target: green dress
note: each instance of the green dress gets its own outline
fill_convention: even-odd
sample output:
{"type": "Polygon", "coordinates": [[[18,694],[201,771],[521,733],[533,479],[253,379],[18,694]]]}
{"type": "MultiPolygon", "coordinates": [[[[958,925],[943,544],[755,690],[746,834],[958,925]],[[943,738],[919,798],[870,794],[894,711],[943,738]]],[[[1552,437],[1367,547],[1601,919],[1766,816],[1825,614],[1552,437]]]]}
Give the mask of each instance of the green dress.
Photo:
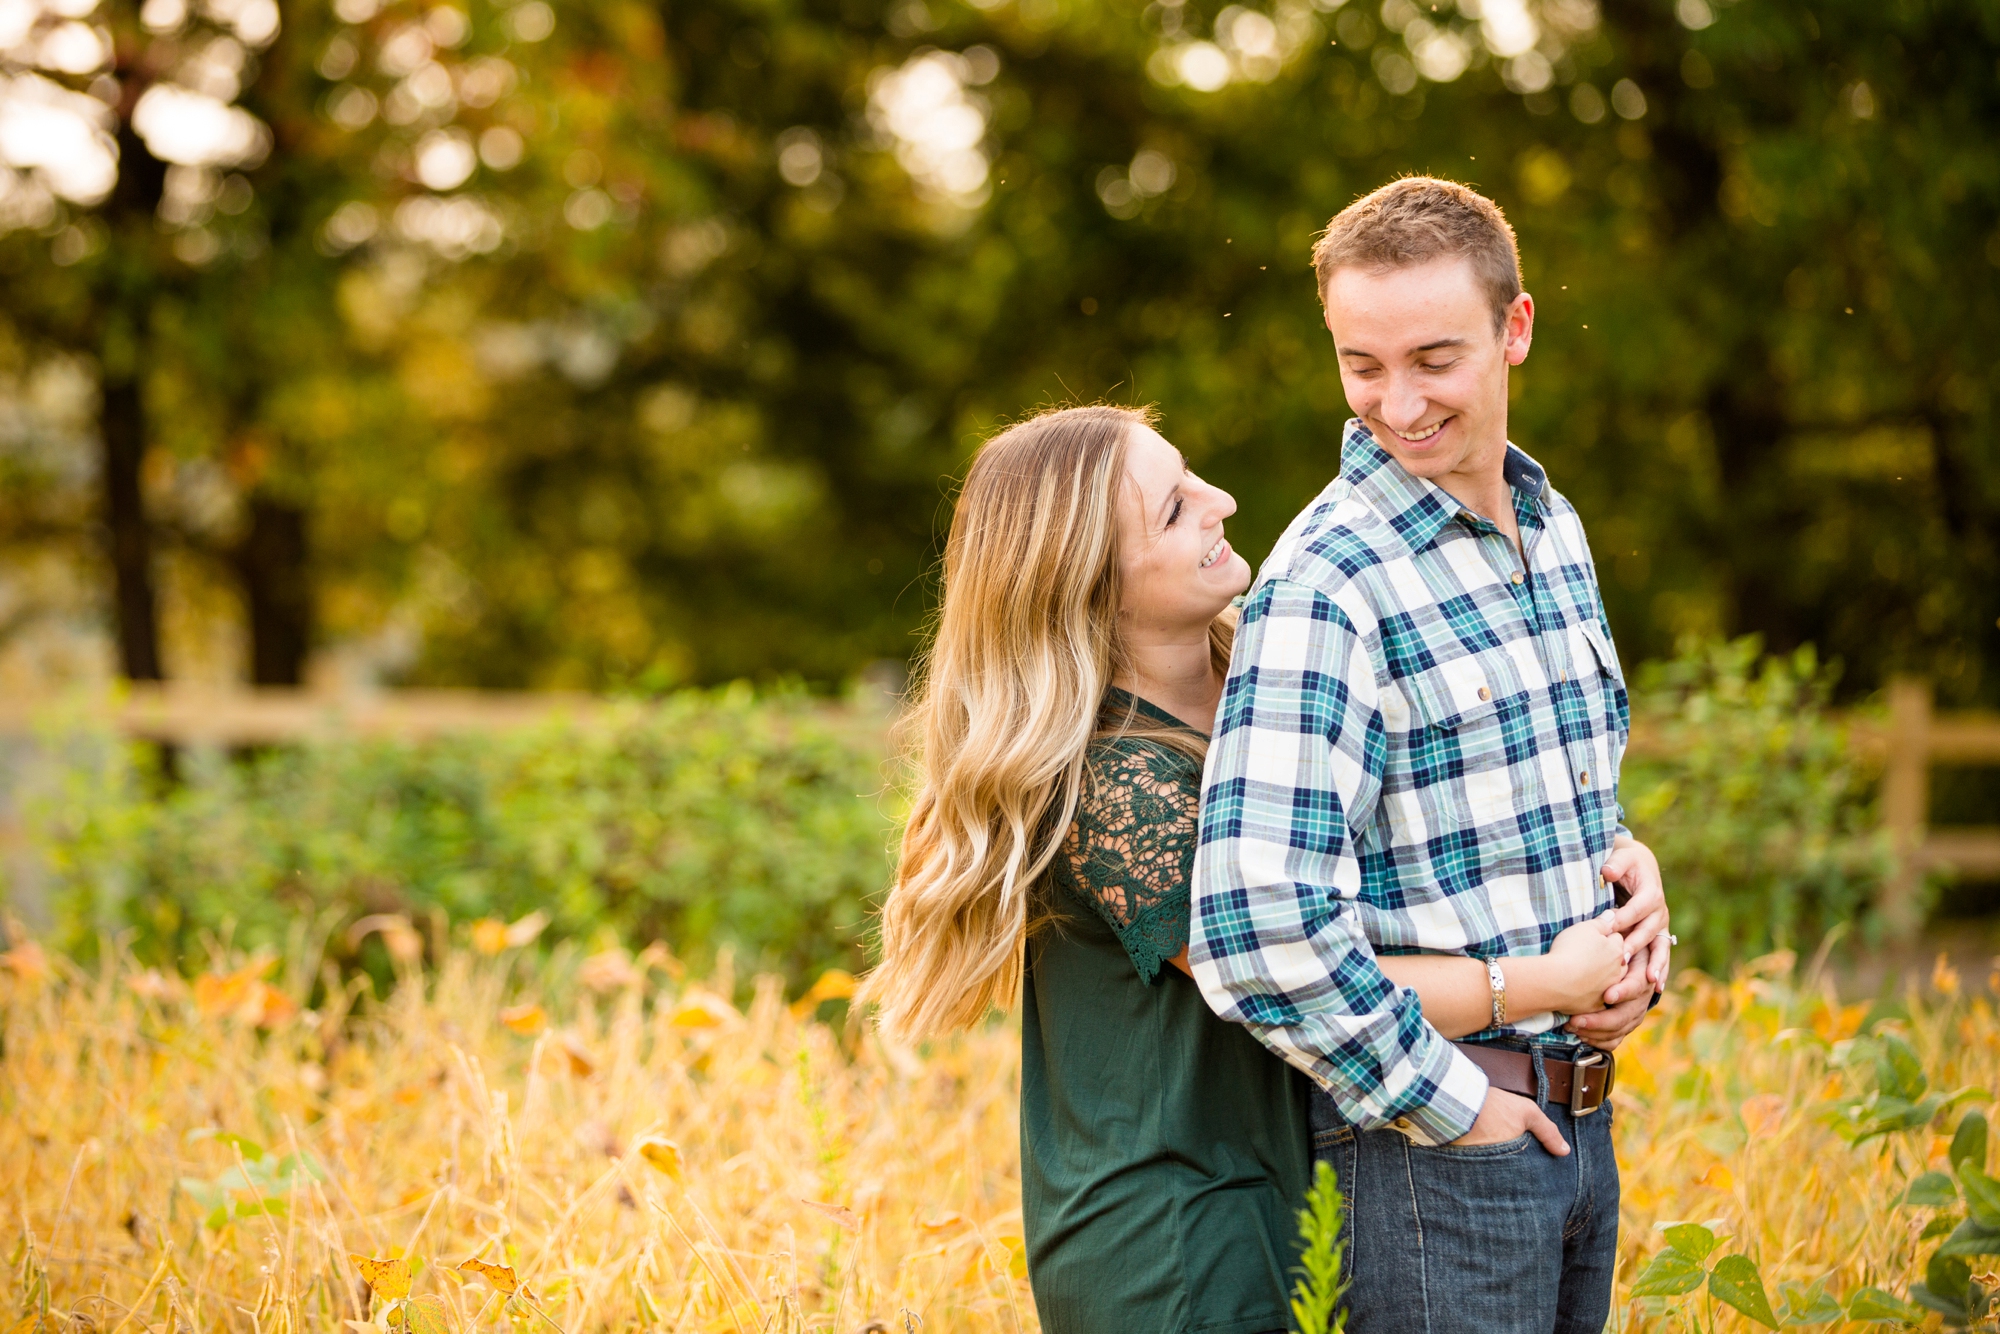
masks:
{"type": "MultiPolygon", "coordinates": [[[[1029,1273],[1044,1334],[1260,1334],[1290,1328],[1288,1293],[1297,1256],[1297,1217],[1309,1179],[1308,1082],[1242,1028],[1213,1014],[1191,978],[1167,962],[1186,946],[1201,777],[1199,762],[1157,744],[1124,737],[1092,743],[1084,799],[1038,905],[1053,917],[1032,934],[1027,948],[1022,1071],[1022,1184],[1029,1273]]],[[[1186,726],[1143,701],[1114,690],[1106,706],[1119,712],[1135,706],[1150,725],[1186,726]]]]}

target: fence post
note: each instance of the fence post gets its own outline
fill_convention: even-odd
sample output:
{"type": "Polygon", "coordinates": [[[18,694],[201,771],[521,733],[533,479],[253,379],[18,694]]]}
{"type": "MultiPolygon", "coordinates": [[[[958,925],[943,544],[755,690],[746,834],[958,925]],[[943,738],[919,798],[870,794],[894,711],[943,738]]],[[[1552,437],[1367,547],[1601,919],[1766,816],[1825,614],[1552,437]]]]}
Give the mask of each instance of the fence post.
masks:
{"type": "Polygon", "coordinates": [[[1919,893],[1925,868],[1922,853],[1926,834],[1932,694],[1928,681],[1899,675],[1889,682],[1889,736],[1881,799],[1881,814],[1894,859],[1881,910],[1893,938],[1912,938],[1920,927],[1919,893]]]}

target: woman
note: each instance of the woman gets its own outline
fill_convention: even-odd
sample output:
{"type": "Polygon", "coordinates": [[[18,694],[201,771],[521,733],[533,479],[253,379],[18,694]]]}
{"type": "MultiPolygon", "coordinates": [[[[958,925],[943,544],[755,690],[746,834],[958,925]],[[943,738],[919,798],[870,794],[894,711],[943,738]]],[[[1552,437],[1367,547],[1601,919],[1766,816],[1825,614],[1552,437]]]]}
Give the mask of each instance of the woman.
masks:
{"type": "MultiPolygon", "coordinates": [[[[1047,1334],[1174,1331],[1256,1334],[1288,1328],[1287,1279],[1309,1167],[1308,1082],[1238,1026],[1215,1016],[1185,970],[1201,761],[1228,665],[1234,598],[1249,586],[1252,571],[1222,535],[1234,500],[1196,477],[1143,411],[1097,405],[1051,411],[1003,431],[980,450],[958,501],[945,557],[943,602],[912,721],[921,729],[920,782],[882,922],[882,961],[863,988],[891,1036],[911,1040],[979,1022],[992,1008],[1022,1000],[1022,1190],[1030,1279],[1047,1334]]],[[[1543,958],[1505,960],[1509,995],[1530,1008],[1588,1012],[1624,968],[1624,946],[1606,919],[1566,931],[1543,958]]],[[[1388,976],[1438,1000],[1440,1028],[1459,1037],[1487,1022],[1467,997],[1465,960],[1383,958],[1388,976]]]]}

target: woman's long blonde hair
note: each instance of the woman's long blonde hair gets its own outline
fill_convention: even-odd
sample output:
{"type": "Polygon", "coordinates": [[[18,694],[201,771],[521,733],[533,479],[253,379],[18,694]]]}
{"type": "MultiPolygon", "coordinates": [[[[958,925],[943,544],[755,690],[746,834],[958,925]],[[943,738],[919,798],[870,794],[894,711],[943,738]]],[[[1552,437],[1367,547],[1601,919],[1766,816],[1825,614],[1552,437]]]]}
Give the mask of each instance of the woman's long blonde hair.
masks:
{"type": "MultiPolygon", "coordinates": [[[[1198,754],[1187,733],[1149,727],[1125,710],[1101,718],[1107,689],[1125,660],[1120,633],[1119,510],[1130,433],[1155,421],[1150,410],[1099,405],[1050,410],[998,433],[977,454],[958,499],[944,557],[942,602],[907,724],[914,736],[918,790],[901,844],[898,870],[881,916],[881,959],[861,989],[889,1036],[908,1041],[976,1023],[993,1007],[1010,1008],[1018,996],[1035,889],[1059,848],[1077,809],[1089,741],[1103,732],[1144,733],[1198,754]]],[[[1226,669],[1234,612],[1210,628],[1217,668],[1226,669]]]]}

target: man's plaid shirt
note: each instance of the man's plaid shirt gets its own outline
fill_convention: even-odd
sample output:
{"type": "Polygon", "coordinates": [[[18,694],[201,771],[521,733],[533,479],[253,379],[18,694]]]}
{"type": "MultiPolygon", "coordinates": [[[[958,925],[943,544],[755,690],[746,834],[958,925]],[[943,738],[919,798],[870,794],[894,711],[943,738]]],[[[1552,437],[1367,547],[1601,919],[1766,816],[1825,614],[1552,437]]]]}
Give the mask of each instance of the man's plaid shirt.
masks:
{"type": "MultiPolygon", "coordinates": [[[[1423,1019],[1417,995],[1388,982],[1374,954],[1449,953],[1483,958],[1545,953],[1558,932],[1611,906],[1597,873],[1622,827],[1615,786],[1629,727],[1628,703],[1580,518],[1530,457],[1510,445],[1505,465],[1527,562],[1497,527],[1394,461],[1357,419],[1346,426],[1341,473],[1280,538],[1242,607],[1233,659],[1208,757],[1194,877],[1191,969],[1211,1005],[1326,1086],[1345,1118],[1362,1129],[1394,1125],[1421,1142],[1444,1144],[1468,1132],[1488,1091],[1484,1074],[1423,1019]]],[[[1556,1034],[1564,1017],[1543,1012],[1477,1036],[1556,1034]]]]}

